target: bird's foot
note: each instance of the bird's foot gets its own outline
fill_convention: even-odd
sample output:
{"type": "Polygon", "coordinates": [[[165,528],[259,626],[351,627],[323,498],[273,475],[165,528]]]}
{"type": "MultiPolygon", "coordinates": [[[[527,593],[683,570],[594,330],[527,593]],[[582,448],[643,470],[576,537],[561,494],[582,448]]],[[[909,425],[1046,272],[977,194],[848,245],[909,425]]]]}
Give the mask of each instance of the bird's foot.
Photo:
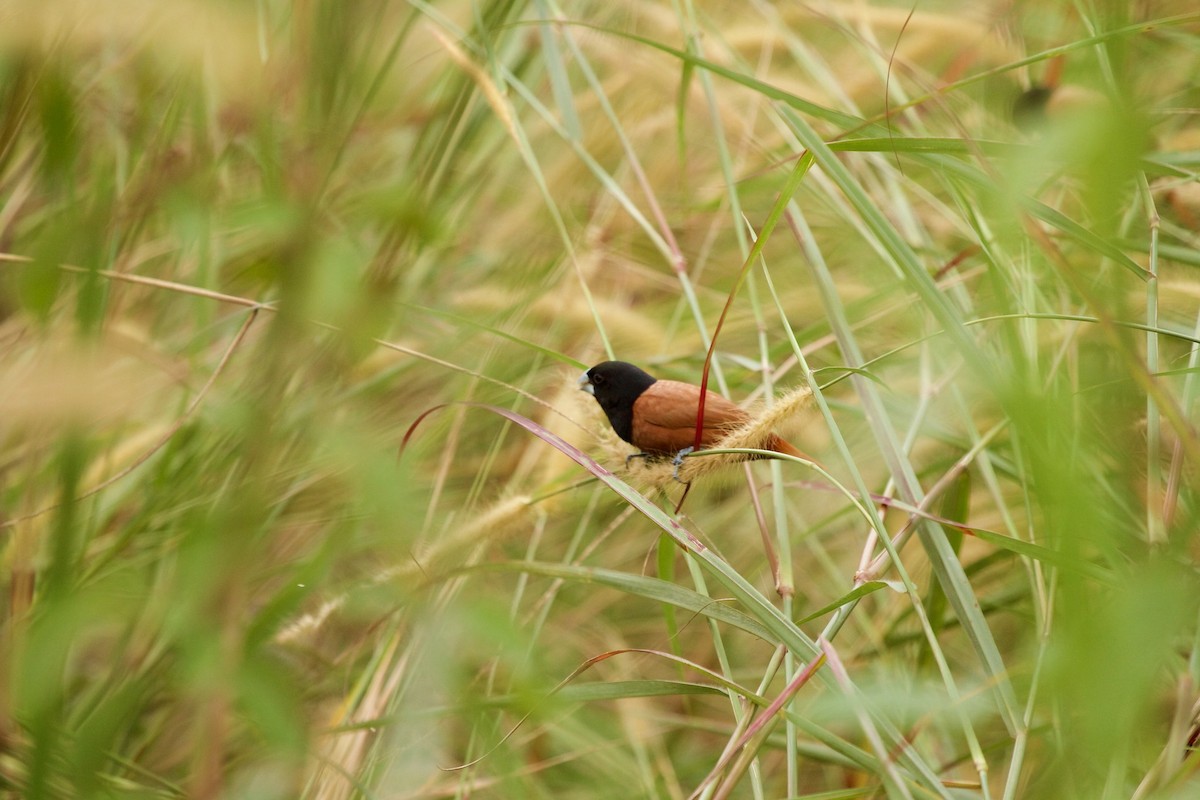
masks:
{"type": "Polygon", "coordinates": [[[644,452],[638,452],[627,456],[625,460],[625,466],[628,470],[630,462],[634,459],[642,458],[643,459],[651,459],[652,454],[644,452]]]}
{"type": "Polygon", "coordinates": [[[694,451],[695,447],[687,447],[677,452],[672,461],[674,467],[673,478],[678,482],[686,484],[689,482],[682,480],[679,476],[679,468],[683,463],[684,457],[688,455],[694,451]]]}

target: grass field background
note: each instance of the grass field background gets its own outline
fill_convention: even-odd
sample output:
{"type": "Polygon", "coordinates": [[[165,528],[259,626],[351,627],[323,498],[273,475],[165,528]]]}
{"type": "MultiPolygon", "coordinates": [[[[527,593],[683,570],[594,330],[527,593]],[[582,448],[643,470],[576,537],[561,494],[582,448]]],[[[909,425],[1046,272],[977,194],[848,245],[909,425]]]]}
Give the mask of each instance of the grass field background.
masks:
{"type": "Polygon", "coordinates": [[[1189,2],[516,2],[90,2],[10,0],[0,14],[0,792],[26,798],[1082,798],[1193,798],[1199,795],[1200,617],[1197,394],[1200,389],[1200,15],[1189,2]],[[814,456],[813,462],[690,457],[688,495],[663,465],[634,462],[575,378],[607,357],[632,361],[662,377],[707,383],[814,456]]]}

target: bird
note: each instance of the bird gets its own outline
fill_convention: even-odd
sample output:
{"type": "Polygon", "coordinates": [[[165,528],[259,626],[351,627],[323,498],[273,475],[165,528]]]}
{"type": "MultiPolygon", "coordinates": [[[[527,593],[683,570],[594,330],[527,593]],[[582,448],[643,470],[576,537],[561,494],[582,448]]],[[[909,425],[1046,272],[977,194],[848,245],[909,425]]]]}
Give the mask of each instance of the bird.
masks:
{"type": "MultiPolygon", "coordinates": [[[[595,365],[581,375],[578,382],[581,389],[596,399],[618,437],[639,449],[638,455],[650,458],[673,456],[677,467],[683,456],[693,451],[701,387],[690,383],[656,378],[635,365],[621,361],[606,361],[595,365]]],[[[710,448],[730,432],[752,419],[747,412],[720,395],[705,391],[704,424],[700,440],[700,449],[710,448]]],[[[761,443],[760,448],[810,460],[807,456],[777,434],[771,433],[761,443]]]]}

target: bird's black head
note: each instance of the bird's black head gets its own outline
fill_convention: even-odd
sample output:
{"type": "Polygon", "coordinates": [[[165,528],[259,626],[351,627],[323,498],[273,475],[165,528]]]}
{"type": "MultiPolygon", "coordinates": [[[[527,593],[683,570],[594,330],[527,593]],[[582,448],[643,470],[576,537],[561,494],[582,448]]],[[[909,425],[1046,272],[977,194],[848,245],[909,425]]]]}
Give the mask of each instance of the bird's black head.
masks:
{"type": "Polygon", "coordinates": [[[1012,107],[1012,118],[1017,127],[1027,132],[1044,127],[1048,116],[1048,107],[1054,93],[1054,88],[1040,85],[1036,85],[1021,93],[1015,100],[1012,107]]]}
{"type": "Polygon", "coordinates": [[[606,361],[594,366],[582,375],[579,380],[581,390],[593,395],[604,411],[614,430],[622,440],[632,443],[632,414],[633,404],[643,392],[657,381],[654,377],[632,364],[619,361],[606,361]]]}

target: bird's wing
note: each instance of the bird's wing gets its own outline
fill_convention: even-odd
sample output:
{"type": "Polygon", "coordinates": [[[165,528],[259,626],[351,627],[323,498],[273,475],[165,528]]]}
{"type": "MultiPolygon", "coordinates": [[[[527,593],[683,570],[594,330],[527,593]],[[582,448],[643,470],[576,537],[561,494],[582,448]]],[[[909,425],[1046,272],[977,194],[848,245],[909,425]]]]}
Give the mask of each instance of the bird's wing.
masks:
{"type": "MultiPolygon", "coordinates": [[[[643,393],[634,404],[633,437],[635,445],[646,451],[673,452],[694,445],[696,414],[701,390],[697,385],[674,381],[659,380],[643,393]]],[[[748,417],[745,411],[719,395],[708,391],[705,403],[704,428],[701,443],[702,447],[710,446],[718,440],[730,429],[746,421],[748,417]]]]}

